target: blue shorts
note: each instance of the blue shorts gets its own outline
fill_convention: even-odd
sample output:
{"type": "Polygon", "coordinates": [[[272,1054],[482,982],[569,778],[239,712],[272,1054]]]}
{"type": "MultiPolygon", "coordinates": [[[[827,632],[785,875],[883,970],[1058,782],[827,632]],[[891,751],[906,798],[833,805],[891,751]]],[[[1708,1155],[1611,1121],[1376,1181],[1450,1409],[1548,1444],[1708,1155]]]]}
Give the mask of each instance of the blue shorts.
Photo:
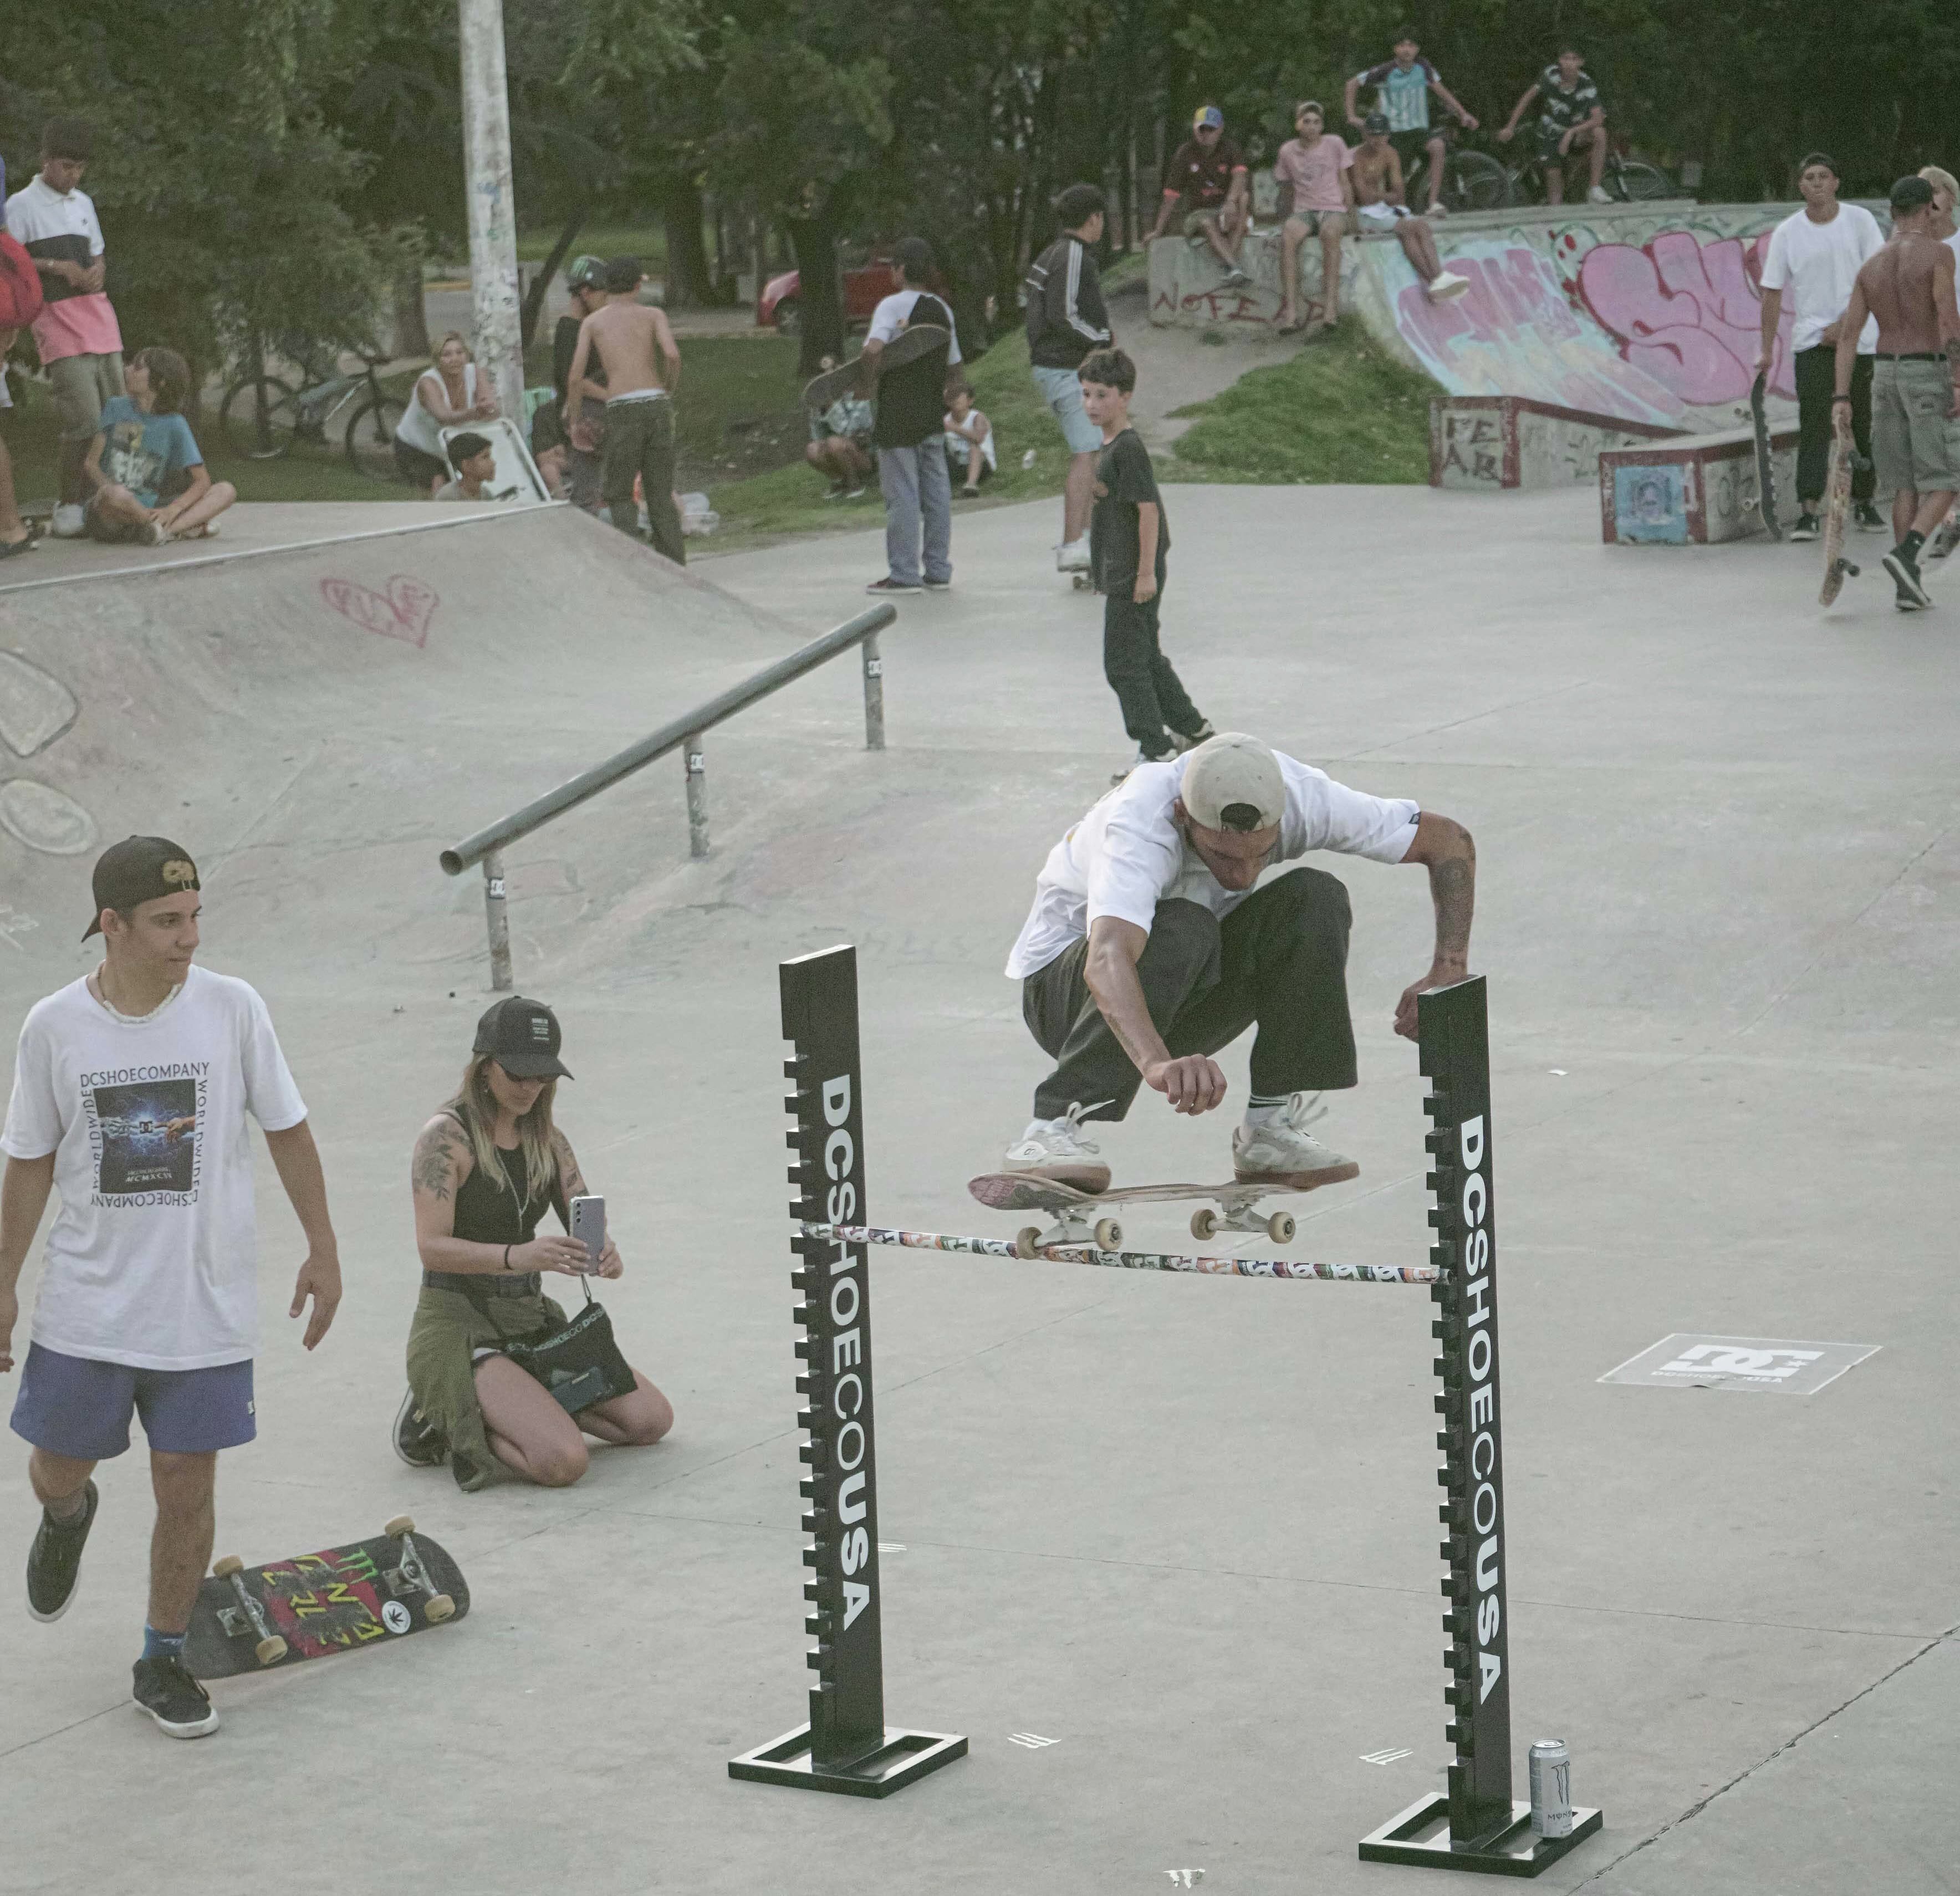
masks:
{"type": "Polygon", "coordinates": [[[1087,417],[1077,370],[1034,365],[1031,372],[1045,401],[1061,425],[1071,453],[1098,453],[1104,445],[1101,430],[1087,417]]]}
{"type": "Polygon", "coordinates": [[[171,1453],[205,1453],[241,1446],[256,1436],[252,1361],[184,1370],[154,1370],[68,1356],[31,1343],[10,1422],[14,1432],[46,1452],[77,1460],[97,1461],[114,1458],[128,1450],[132,1414],[139,1415],[151,1450],[171,1453]]]}

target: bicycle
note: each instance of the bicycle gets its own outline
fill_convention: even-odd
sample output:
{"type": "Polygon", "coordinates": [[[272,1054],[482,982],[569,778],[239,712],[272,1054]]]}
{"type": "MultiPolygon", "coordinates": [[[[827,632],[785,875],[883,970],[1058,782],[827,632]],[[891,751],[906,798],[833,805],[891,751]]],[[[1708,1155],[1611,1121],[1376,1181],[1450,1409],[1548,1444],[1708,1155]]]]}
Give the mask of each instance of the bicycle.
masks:
{"type": "MultiPolygon", "coordinates": [[[[1449,212],[1500,208],[1512,202],[1510,179],[1504,165],[1486,153],[1460,144],[1460,129],[1452,121],[1440,127],[1447,145],[1440,202],[1449,212]]],[[[1405,202],[1419,213],[1428,205],[1428,160],[1426,154],[1407,169],[1405,180],[1405,202]]]]}
{"type": "MultiPolygon", "coordinates": [[[[1548,202],[1544,185],[1545,161],[1538,155],[1533,129],[1520,127],[1519,140],[1529,139],[1511,163],[1459,143],[1459,128],[1447,123],[1442,129],[1450,148],[1446,154],[1441,201],[1449,211],[1503,208],[1533,201],[1526,188],[1535,192],[1537,201],[1548,202]]],[[[1616,202],[1643,202],[1671,196],[1675,189],[1664,171],[1646,161],[1626,158],[1609,144],[1602,183],[1616,202]]],[[[1413,208],[1427,203],[1427,161],[1418,160],[1405,181],[1405,199],[1413,208]]]]}
{"type": "MultiPolygon", "coordinates": [[[[1663,170],[1646,161],[1626,158],[1608,142],[1601,183],[1612,199],[1618,202],[1648,202],[1674,196],[1674,186],[1663,170]]],[[[1550,202],[1545,183],[1549,163],[1539,152],[1531,127],[1520,127],[1518,135],[1520,143],[1529,137],[1531,142],[1513,163],[1504,166],[1510,204],[1521,205],[1528,202],[1550,202]]],[[[1587,154],[1577,146],[1558,161],[1566,168],[1583,163],[1587,154]]],[[[1569,206],[1585,200],[1583,189],[1576,197],[1569,191],[1564,202],[1569,206]]]]}
{"type": "Polygon", "coordinates": [[[373,480],[392,480],[398,477],[393,446],[406,404],[384,390],[376,372],[384,358],[361,354],[361,372],[335,371],[320,377],[310,364],[301,369],[306,385],[296,390],[289,381],[260,370],[241,375],[226,391],[220,410],[220,426],[229,447],[243,458],[262,461],[285,457],[298,445],[327,447],[329,427],[346,413],[342,447],[355,471],[373,480]]]}

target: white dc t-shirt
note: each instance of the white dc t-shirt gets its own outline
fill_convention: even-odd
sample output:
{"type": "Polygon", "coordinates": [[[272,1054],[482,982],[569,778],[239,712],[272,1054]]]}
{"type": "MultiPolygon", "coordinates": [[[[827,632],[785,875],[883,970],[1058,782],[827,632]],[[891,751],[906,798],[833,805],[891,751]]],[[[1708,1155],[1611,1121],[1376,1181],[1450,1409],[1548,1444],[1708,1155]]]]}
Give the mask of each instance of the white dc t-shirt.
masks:
{"type": "MultiPolygon", "coordinates": [[[[1172,819],[1188,758],[1138,766],[1054,846],[1038,880],[1035,902],[1004,970],[1013,979],[1035,974],[1086,934],[1095,918],[1109,915],[1150,931],[1158,902],[1173,897],[1201,903],[1223,919],[1253,892],[1226,890],[1185,843],[1172,819]]],[[[1293,861],[1315,850],[1328,850],[1392,864],[1402,862],[1414,838],[1421,806],[1411,799],[1383,800],[1350,788],[1283,753],[1274,753],[1286,782],[1287,800],[1274,861],[1293,861]]]]}
{"type": "MultiPolygon", "coordinates": [[[[1819,345],[1823,330],[1845,312],[1862,264],[1883,247],[1884,238],[1876,219],[1860,205],[1841,203],[1832,221],[1818,224],[1801,211],[1783,220],[1773,232],[1761,274],[1764,288],[1792,291],[1789,299],[1793,311],[1791,350],[1797,352],[1819,345]]],[[[1873,317],[1869,319],[1859,339],[1858,353],[1875,353],[1879,328],[1873,317]]]]}
{"type": "Polygon", "coordinates": [[[0,1150],[22,1160],[53,1154],[61,1207],[49,1234],[31,1335],[43,1347],[75,1357],[148,1369],[181,1371],[250,1360],[258,1345],[256,1228],[247,1112],[269,1131],[289,1129],[307,1116],[260,996],[246,982],[192,966],[179,992],[152,1016],[132,1023],[110,1013],[80,979],[37,1004],[24,1021],[0,1150]]]}

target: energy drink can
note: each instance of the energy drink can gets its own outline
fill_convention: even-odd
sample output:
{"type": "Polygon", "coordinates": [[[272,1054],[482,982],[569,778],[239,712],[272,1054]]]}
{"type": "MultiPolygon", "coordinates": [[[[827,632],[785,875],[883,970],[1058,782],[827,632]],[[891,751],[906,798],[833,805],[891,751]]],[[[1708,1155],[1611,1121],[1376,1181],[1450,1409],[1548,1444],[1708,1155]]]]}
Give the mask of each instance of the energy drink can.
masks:
{"type": "Polygon", "coordinates": [[[1570,1794],[1570,1753],[1563,1740],[1551,1739],[1533,1742],[1529,1751],[1529,1778],[1531,1829],[1535,1835],[1551,1838],[1567,1837],[1573,1833],[1574,1817],[1570,1794]]]}

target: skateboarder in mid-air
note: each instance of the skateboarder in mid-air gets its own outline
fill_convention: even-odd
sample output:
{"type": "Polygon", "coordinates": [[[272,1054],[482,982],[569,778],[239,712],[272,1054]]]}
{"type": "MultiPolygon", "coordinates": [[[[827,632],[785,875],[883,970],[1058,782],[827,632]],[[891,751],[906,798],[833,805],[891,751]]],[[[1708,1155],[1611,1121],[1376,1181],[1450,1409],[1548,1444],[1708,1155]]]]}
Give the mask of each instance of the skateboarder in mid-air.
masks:
{"type": "Polygon", "coordinates": [[[1141,765],[1069,830],[1049,854],[1006,973],[1023,982],[1024,1019],[1055,1068],[1036,1090],[1033,1119],[1005,1153],[1007,1166],[1096,1192],[1107,1189],[1111,1174],[1083,1131],[1085,1121],[1123,1118],[1141,1084],[1185,1115],[1206,1113],[1223,1102],[1227,1083],[1213,1055],[1255,1024],[1248,1109],[1232,1140],[1235,1175],[1306,1189],[1357,1175],[1359,1166],[1307,1131],[1312,1093],[1357,1084],[1356,1055],[1344,982],[1351,910],[1344,884],[1321,870],[1297,867],[1256,887],[1265,867],[1322,849],[1427,868],[1437,924],[1432,966],[1400,997],[1395,1031],[1414,1039],[1419,994],[1464,979],[1474,899],[1475,852],[1470,834],[1450,818],[1354,791],[1242,733],[1223,733],[1173,761],[1141,765]]]}
{"type": "Polygon", "coordinates": [[[1873,380],[1873,433],[1877,485],[1894,489],[1893,526],[1898,542],[1882,561],[1895,582],[1898,609],[1914,611],[1931,605],[1917,565],[1919,549],[1947,512],[1960,488],[1960,304],[1955,304],[1955,255],[1936,234],[1933,188],[1915,175],[1897,180],[1889,192],[1893,225],[1890,240],[1860,268],[1838,332],[1834,409],[1848,409],[1860,336],[1868,313],[1877,320],[1876,358],[1873,380]]]}

